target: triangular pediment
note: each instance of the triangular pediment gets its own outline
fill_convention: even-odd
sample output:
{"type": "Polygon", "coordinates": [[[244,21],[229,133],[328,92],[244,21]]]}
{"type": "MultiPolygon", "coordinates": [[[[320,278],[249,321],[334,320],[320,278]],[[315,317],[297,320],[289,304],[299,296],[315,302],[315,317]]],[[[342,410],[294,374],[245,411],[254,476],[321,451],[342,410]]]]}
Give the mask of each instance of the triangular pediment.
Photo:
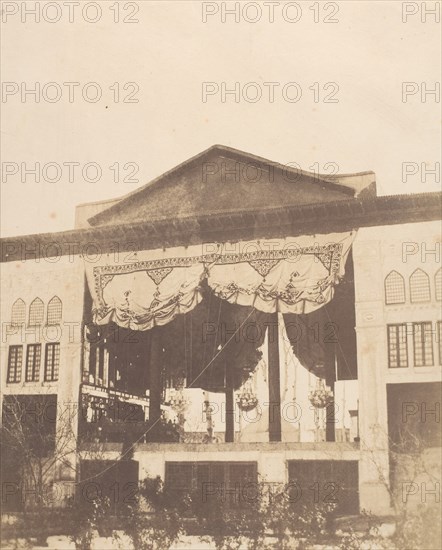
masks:
{"type": "Polygon", "coordinates": [[[95,214],[88,218],[88,225],[97,226],[204,216],[237,212],[257,211],[285,207],[327,203],[350,199],[357,194],[357,179],[367,175],[374,182],[374,173],[352,174],[341,178],[349,178],[349,184],[345,185],[338,176],[328,177],[302,171],[291,166],[286,166],[227,147],[216,145],[188,160],[123,198],[113,200],[104,204],[102,208],[94,207],[90,212],[95,214]]]}

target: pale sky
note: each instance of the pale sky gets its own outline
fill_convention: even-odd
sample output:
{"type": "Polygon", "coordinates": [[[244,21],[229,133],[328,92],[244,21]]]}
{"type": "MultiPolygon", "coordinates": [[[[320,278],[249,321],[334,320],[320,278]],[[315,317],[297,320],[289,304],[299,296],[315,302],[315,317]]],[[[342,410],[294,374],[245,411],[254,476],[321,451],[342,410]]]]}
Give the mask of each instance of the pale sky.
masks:
{"type": "MultiPolygon", "coordinates": [[[[58,17],[54,8],[37,1],[41,22],[21,12],[21,2],[3,2],[10,14],[2,25],[2,79],[11,95],[2,95],[2,235],[7,236],[72,229],[76,204],[122,196],[217,142],[283,163],[296,163],[307,171],[335,162],[341,173],[374,170],[380,195],[440,190],[440,176],[422,172],[422,165],[433,171],[441,156],[440,104],[430,92],[440,80],[440,27],[431,13],[422,13],[422,4],[433,10],[435,2],[366,1],[318,2],[273,2],[274,22],[270,22],[269,8],[262,4],[260,21],[247,22],[257,17],[256,2],[241,2],[240,22],[228,15],[223,23],[221,12],[226,3],[206,3],[205,10],[218,12],[202,20],[203,3],[191,1],[119,1],[119,23],[115,23],[115,1],[98,2],[102,12],[99,22],[85,22],[81,10],[87,2],[81,1],[70,24],[68,6],[63,6],[58,23],[44,20],[58,17]],[[224,104],[220,92],[201,100],[203,83],[211,83],[211,89],[233,88],[235,83],[253,99],[253,90],[262,90],[262,99],[253,103],[227,94],[224,104]],[[98,83],[103,98],[94,104],[83,99],[81,91],[88,82],[98,83]],[[80,170],[91,161],[99,165],[103,174],[95,184],[84,180],[80,170]],[[42,90],[46,83],[56,82],[62,92],[60,101],[47,102],[42,90]],[[134,96],[139,103],[121,102],[134,86],[124,89],[126,82],[135,82],[139,88],[134,96]],[[132,182],[121,181],[131,171],[123,166],[131,161],[140,167],[132,182]],[[39,103],[30,94],[21,101],[20,92],[35,86],[40,83],[39,103]],[[44,181],[56,174],[46,163],[55,163],[62,169],[59,182],[44,181]],[[40,162],[40,183],[30,174],[23,173],[40,162]],[[76,82],[73,104],[69,102],[68,88],[63,82],[76,82]],[[298,102],[290,102],[296,91],[293,85],[282,90],[287,83],[295,83],[302,94],[298,102]],[[69,163],[78,162],[73,181],[69,182],[69,163]],[[411,83],[405,103],[402,97],[403,81],[411,83]],[[275,82],[273,103],[269,101],[269,82],[275,82]],[[409,176],[403,181],[403,162],[408,163],[409,176]],[[339,102],[327,104],[323,99],[329,94],[339,102]],[[138,19],[139,23],[122,23],[123,17],[138,19]],[[120,181],[114,182],[117,162],[120,168],[120,181]],[[114,101],[118,85],[121,101],[114,101]],[[404,8],[411,13],[402,21],[404,8]],[[338,22],[324,23],[325,16],[338,22]]],[[[57,86],[45,87],[46,98],[56,97],[57,86]]],[[[96,17],[93,5],[85,14],[88,19],[96,17]]],[[[85,89],[93,97],[94,87],[85,89]]]]}

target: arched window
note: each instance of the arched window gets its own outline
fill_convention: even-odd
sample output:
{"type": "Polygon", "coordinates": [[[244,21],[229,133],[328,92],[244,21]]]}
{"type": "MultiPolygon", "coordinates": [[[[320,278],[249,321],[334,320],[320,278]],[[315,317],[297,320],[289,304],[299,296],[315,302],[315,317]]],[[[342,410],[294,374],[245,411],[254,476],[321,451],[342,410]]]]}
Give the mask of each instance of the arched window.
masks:
{"type": "Polygon", "coordinates": [[[11,324],[16,326],[18,325],[22,325],[25,323],[26,313],[26,306],[23,300],[19,298],[14,303],[12,306],[11,324]]]}
{"type": "Polygon", "coordinates": [[[403,277],[396,271],[392,271],[385,279],[385,302],[387,305],[394,304],[401,304],[405,303],[405,282],[403,277]]]}
{"type": "Polygon", "coordinates": [[[442,301],[442,268],[439,268],[435,275],[435,292],[436,300],[438,301],[442,301]]]}
{"type": "Polygon", "coordinates": [[[62,313],[62,303],[60,299],[56,295],[48,302],[47,313],[47,325],[58,325],[61,323],[62,313]]]}
{"type": "Polygon", "coordinates": [[[44,314],[44,305],[41,299],[37,297],[33,301],[30,305],[29,312],[29,326],[37,326],[43,324],[44,314]]]}
{"type": "Polygon", "coordinates": [[[426,302],[430,301],[431,297],[430,290],[430,283],[429,276],[424,271],[420,269],[416,269],[410,277],[410,299],[412,303],[426,302]]]}

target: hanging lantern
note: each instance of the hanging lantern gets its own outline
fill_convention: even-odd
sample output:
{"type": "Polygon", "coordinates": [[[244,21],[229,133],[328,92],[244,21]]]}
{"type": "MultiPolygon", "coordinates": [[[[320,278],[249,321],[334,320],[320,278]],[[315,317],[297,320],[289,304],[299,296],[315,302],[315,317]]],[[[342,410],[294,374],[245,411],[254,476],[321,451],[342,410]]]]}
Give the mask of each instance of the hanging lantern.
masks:
{"type": "Polygon", "coordinates": [[[334,395],[331,389],[325,387],[323,380],[319,380],[318,383],[317,388],[309,393],[309,400],[312,405],[316,408],[321,409],[319,408],[324,408],[329,404],[333,402],[334,395]]]}
{"type": "Polygon", "coordinates": [[[258,398],[253,393],[249,392],[242,392],[237,398],[237,403],[240,410],[245,411],[249,411],[255,409],[258,404],[258,398]]]}
{"type": "Polygon", "coordinates": [[[245,384],[243,388],[237,396],[236,402],[240,410],[244,411],[248,411],[252,410],[256,408],[258,404],[258,399],[255,393],[252,388],[252,381],[250,375],[249,378],[245,384]]]}
{"type": "Polygon", "coordinates": [[[185,398],[182,390],[178,390],[172,389],[169,393],[169,397],[165,404],[170,406],[176,413],[183,412],[187,408],[191,401],[185,398]]]}

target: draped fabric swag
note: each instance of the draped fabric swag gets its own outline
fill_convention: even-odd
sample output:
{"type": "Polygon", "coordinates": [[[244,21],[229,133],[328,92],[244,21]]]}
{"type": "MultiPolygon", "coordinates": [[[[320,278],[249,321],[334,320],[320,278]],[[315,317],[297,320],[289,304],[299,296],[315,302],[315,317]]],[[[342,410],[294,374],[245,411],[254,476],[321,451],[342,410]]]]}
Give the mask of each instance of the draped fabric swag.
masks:
{"type": "Polygon", "coordinates": [[[193,310],[202,302],[204,284],[208,286],[218,298],[231,304],[250,306],[263,313],[306,314],[316,311],[332,299],[335,286],[344,275],[345,262],[355,235],[354,231],[333,234],[298,237],[267,241],[252,241],[233,243],[196,245],[123,254],[118,259],[111,253],[97,264],[86,263],[86,274],[93,301],[93,319],[95,324],[104,325],[112,322],[122,327],[142,331],[170,323],[180,314],[185,314],[193,310]]]}

